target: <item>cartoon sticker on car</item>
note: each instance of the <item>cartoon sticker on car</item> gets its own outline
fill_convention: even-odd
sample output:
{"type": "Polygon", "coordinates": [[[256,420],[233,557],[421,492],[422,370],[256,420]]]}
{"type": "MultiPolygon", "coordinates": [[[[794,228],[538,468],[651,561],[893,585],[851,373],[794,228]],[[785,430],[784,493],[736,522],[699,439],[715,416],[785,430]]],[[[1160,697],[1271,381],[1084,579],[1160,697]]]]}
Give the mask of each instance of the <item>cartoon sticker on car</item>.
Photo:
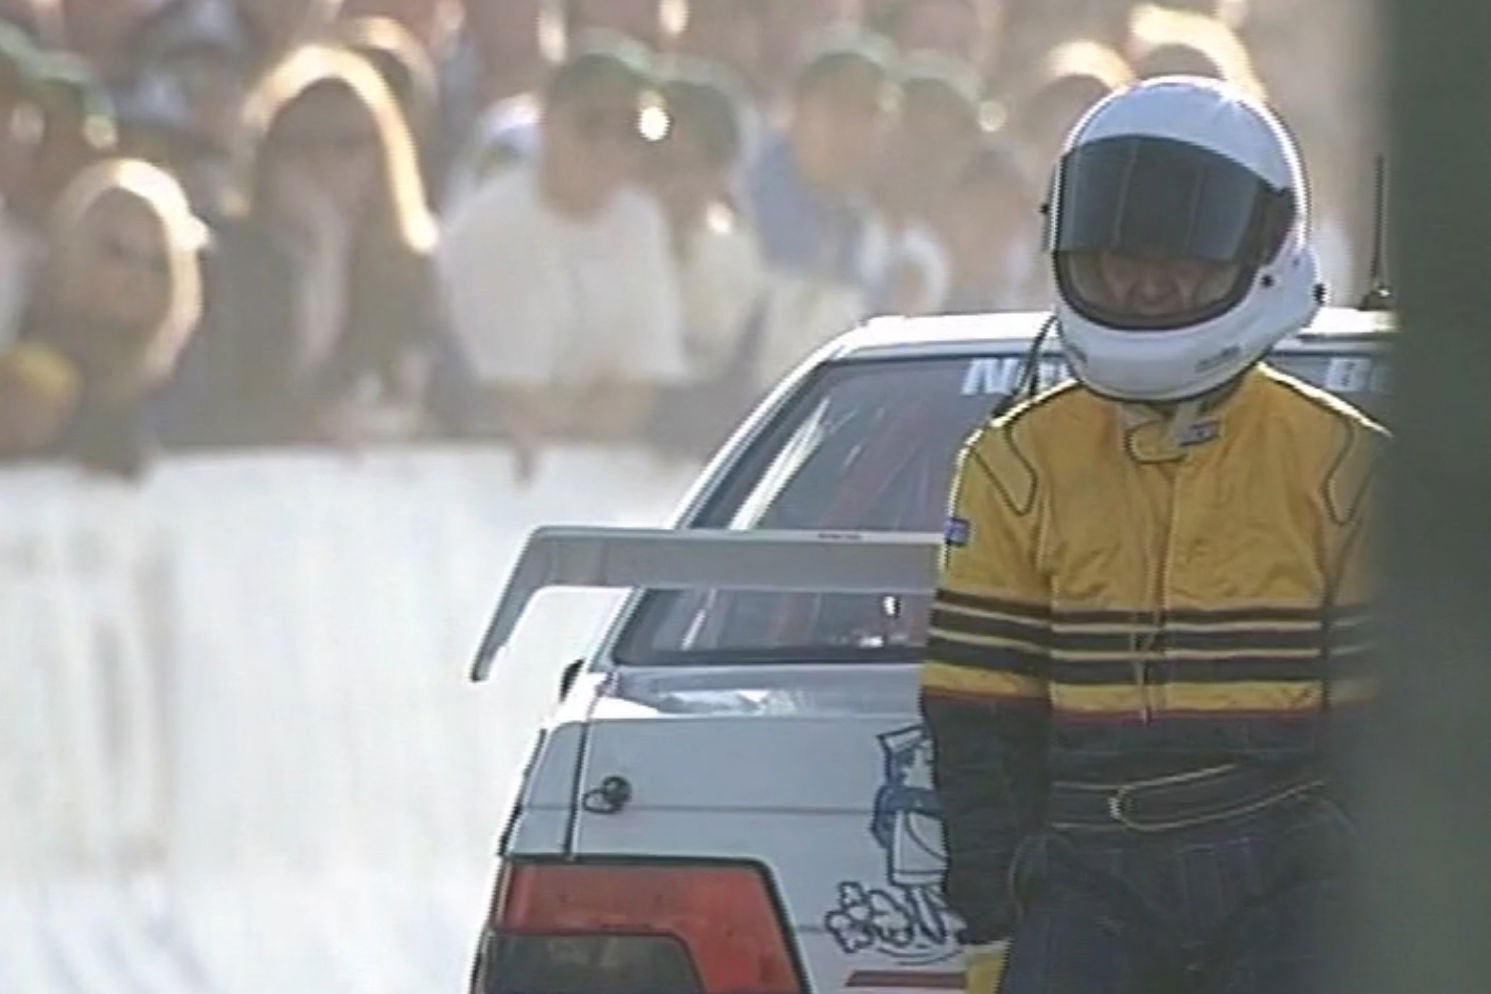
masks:
{"type": "Polygon", "coordinates": [[[932,743],[926,728],[915,724],[876,736],[882,754],[883,780],[875,795],[869,832],[884,854],[884,873],[881,881],[841,881],[837,887],[837,905],[826,913],[822,924],[845,954],[875,953],[909,966],[926,966],[947,960],[956,953],[954,938],[960,923],[945,904],[939,887],[945,858],[940,819],[932,783],[932,743]]]}

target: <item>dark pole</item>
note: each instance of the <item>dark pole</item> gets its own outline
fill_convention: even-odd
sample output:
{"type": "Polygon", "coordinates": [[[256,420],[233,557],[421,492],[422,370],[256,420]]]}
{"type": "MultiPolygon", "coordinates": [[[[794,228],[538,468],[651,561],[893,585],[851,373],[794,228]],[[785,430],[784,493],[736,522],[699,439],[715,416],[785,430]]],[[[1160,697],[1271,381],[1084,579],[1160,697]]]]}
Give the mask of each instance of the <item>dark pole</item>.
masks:
{"type": "Polygon", "coordinates": [[[1396,435],[1383,492],[1385,714],[1364,757],[1370,793],[1367,872],[1380,886],[1372,903],[1372,932],[1359,953],[1368,970],[1351,991],[1463,994],[1491,991],[1491,45],[1491,5],[1484,0],[1390,0],[1383,6],[1392,136],[1392,272],[1403,328],[1395,358],[1393,427],[1396,435]]]}

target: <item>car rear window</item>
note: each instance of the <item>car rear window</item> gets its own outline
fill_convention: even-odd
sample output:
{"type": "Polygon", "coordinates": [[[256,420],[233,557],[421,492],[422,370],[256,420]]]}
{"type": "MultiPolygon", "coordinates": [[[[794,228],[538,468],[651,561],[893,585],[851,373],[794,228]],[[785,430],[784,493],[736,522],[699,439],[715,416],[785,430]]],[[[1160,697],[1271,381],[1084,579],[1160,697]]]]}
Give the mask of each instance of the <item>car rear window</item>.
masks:
{"type": "MultiPolygon", "coordinates": [[[[1012,352],[973,358],[940,358],[850,362],[824,367],[806,381],[773,422],[738,459],[689,527],[768,529],[941,531],[956,449],[1016,387],[1024,357],[1012,352]]],[[[641,600],[618,646],[617,659],[626,664],[873,661],[912,659],[923,642],[929,599],[855,594],[816,595],[696,589],[650,592],[641,600]]],[[[1374,412],[1386,394],[1386,361],[1358,345],[1344,344],[1338,352],[1276,352],[1271,364],[1374,412]]],[[[1053,384],[1066,376],[1059,358],[1040,363],[1042,383],[1053,384]]]]}

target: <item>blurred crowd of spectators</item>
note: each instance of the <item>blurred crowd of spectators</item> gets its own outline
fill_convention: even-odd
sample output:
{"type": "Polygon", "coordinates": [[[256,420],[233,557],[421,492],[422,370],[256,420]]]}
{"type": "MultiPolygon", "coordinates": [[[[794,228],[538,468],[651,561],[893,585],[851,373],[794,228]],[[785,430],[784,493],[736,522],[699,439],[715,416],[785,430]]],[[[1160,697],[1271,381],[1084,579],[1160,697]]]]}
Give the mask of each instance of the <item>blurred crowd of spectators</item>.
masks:
{"type": "Polygon", "coordinates": [[[1050,167],[1075,117],[1107,90],[1138,77],[1182,70],[1226,77],[1274,99],[1299,129],[1316,174],[1317,226],[1332,274],[1348,280],[1363,216],[1356,179],[1370,130],[1370,50],[1361,5],[1339,0],[1215,0],[1162,6],[1106,0],[0,0],[0,459],[67,458],[106,472],[135,476],[158,448],[380,443],[468,437],[511,444],[525,474],[553,441],[639,441],[689,458],[706,454],[761,391],[825,340],[867,315],[948,313],[1045,306],[1039,207],[1050,167]]]}

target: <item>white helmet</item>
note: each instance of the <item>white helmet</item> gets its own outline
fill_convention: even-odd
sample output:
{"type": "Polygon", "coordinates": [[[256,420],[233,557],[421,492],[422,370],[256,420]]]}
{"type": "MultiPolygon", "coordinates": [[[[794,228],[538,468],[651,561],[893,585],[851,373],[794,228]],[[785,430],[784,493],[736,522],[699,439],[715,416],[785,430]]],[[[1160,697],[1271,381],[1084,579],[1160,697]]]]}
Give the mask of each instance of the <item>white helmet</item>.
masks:
{"type": "Polygon", "coordinates": [[[1305,233],[1305,186],[1294,141],[1270,110],[1223,82],[1197,77],[1174,76],[1149,79],[1106,97],[1085,114],[1071,133],[1053,179],[1047,234],[1058,290],[1056,313],[1067,359],[1078,378],[1095,392],[1123,400],[1172,401],[1195,397],[1222,385],[1262,358],[1278,340],[1308,324],[1321,304],[1317,265],[1305,233]]]}

